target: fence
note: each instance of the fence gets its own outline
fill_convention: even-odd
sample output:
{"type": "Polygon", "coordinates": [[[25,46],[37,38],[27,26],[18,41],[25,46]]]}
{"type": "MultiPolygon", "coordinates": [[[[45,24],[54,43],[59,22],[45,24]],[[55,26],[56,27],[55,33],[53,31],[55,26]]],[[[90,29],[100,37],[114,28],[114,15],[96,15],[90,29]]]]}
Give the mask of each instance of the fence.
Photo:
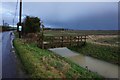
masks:
{"type": "Polygon", "coordinates": [[[86,43],[87,35],[81,35],[77,36],[45,36],[44,39],[40,38],[39,41],[39,47],[44,48],[50,48],[63,47],[75,46],[79,46],[85,43],[86,43]]]}

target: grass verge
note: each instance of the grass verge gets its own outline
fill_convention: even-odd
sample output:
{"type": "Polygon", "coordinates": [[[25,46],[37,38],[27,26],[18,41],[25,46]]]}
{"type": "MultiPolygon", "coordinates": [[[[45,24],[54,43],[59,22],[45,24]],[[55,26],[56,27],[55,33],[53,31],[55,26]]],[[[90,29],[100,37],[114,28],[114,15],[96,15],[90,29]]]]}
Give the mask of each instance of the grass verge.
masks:
{"type": "Polygon", "coordinates": [[[82,54],[93,57],[99,59],[112,63],[120,65],[120,63],[118,59],[120,58],[119,56],[120,56],[119,52],[120,54],[120,52],[118,48],[118,47],[109,46],[105,45],[101,45],[92,43],[85,43],[87,44],[81,47],[76,47],[78,46],[73,47],[69,47],[69,49],[73,50],[82,54]]]}
{"type": "Polygon", "coordinates": [[[67,59],[60,56],[56,55],[53,53],[47,50],[39,49],[36,45],[31,43],[32,44],[25,43],[23,39],[15,39],[14,42],[14,46],[18,55],[21,60],[22,63],[28,75],[30,75],[31,78],[85,78],[89,79],[90,78],[101,79],[103,78],[95,73],[91,72],[90,72],[87,70],[79,66],[72,62],[67,59]]]}

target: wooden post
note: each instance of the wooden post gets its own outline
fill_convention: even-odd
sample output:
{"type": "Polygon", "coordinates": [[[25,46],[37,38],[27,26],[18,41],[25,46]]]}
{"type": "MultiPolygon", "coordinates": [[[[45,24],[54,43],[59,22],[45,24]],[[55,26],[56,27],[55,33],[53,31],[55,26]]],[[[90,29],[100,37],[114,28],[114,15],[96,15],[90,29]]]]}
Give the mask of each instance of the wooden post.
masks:
{"type": "Polygon", "coordinates": [[[43,34],[44,28],[42,24],[42,49],[44,49],[44,32],[43,34]]]}
{"type": "Polygon", "coordinates": [[[52,36],[50,36],[50,45],[49,46],[51,48],[53,45],[52,45],[52,42],[53,40],[52,40],[52,36]],[[51,46],[51,47],[50,46],[51,46]]]}
{"type": "Polygon", "coordinates": [[[79,45],[79,35],[78,37],[78,47],[79,45]]]}
{"type": "Polygon", "coordinates": [[[80,41],[82,42],[82,34],[80,37],[80,41]]]}
{"type": "Polygon", "coordinates": [[[62,43],[61,47],[63,47],[63,36],[61,36],[62,38],[62,43]]]}
{"type": "MultiPolygon", "coordinates": [[[[19,26],[17,27],[21,26],[21,22],[22,10],[22,0],[20,0],[20,5],[19,18],[19,26]]],[[[19,38],[21,38],[21,31],[19,31],[19,38]]]]}
{"type": "Polygon", "coordinates": [[[86,41],[86,34],[85,36],[85,43],[86,41]]]}
{"type": "Polygon", "coordinates": [[[70,37],[70,47],[72,45],[71,36],[70,37]]]}

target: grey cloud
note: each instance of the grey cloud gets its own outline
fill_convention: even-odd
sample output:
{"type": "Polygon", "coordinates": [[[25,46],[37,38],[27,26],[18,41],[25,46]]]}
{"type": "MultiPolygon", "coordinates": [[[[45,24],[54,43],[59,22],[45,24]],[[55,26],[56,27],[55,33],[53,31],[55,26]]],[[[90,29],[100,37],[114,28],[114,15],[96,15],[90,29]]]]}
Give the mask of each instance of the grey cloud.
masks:
{"type": "MultiPolygon", "coordinates": [[[[66,2],[68,3],[63,2],[59,3],[53,2],[46,2],[48,3],[40,2],[24,2],[23,5],[23,15],[26,16],[24,15],[36,16],[42,19],[43,20],[45,25],[48,25],[57,27],[61,27],[79,29],[117,29],[118,19],[118,4],[114,2],[82,2],[74,3],[66,2]]],[[[15,7],[15,3],[5,3],[4,9],[5,8],[10,8],[10,10],[13,10],[15,7]]],[[[5,18],[7,19],[6,14],[4,14],[5,18]]]]}

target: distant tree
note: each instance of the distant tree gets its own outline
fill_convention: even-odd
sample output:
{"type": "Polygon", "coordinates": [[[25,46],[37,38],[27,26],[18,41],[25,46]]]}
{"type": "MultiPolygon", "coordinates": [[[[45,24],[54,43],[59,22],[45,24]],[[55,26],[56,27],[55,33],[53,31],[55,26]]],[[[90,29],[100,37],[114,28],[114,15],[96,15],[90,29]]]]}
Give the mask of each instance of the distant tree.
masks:
{"type": "Polygon", "coordinates": [[[40,24],[41,26],[40,19],[38,17],[34,17],[26,16],[26,17],[23,22],[22,25],[23,26],[22,31],[24,33],[33,33],[40,32],[40,24]]]}

